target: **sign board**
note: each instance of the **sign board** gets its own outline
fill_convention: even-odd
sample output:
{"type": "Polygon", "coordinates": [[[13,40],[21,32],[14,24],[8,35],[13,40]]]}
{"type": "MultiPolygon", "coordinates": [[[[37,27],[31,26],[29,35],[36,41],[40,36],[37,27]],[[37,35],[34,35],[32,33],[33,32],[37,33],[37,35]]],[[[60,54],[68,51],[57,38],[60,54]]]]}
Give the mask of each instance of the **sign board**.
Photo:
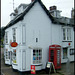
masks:
{"type": "Polygon", "coordinates": [[[11,45],[11,47],[17,47],[18,44],[16,42],[12,42],[11,45]]]}
{"type": "Polygon", "coordinates": [[[50,68],[52,63],[53,62],[48,62],[47,64],[47,68],[50,68]]]}
{"type": "Polygon", "coordinates": [[[46,67],[50,69],[49,74],[51,71],[52,66],[55,73],[56,72],[55,69],[53,62],[47,62],[47,63],[46,67]]]}
{"type": "Polygon", "coordinates": [[[35,70],[35,66],[33,65],[31,65],[31,74],[36,74],[35,70]]]}

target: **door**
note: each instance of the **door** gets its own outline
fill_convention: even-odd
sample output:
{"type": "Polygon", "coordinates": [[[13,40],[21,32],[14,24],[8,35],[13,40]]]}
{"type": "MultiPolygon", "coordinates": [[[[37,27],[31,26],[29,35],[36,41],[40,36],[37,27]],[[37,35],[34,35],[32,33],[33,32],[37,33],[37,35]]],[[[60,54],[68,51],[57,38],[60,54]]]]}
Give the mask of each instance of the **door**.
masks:
{"type": "Polygon", "coordinates": [[[51,50],[50,55],[51,56],[50,59],[51,62],[54,62],[54,50],[51,50]]]}

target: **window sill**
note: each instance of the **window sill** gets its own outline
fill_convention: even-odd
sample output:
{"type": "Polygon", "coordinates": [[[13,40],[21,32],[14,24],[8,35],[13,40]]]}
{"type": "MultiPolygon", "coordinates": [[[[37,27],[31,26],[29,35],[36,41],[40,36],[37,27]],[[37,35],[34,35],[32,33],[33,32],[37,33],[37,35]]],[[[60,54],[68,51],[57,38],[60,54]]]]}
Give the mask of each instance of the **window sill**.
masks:
{"type": "Polygon", "coordinates": [[[5,45],[9,45],[7,42],[5,45]]]}
{"type": "Polygon", "coordinates": [[[11,63],[14,65],[19,65],[16,63],[11,63]]]}
{"type": "Polygon", "coordinates": [[[37,66],[41,66],[43,64],[41,63],[37,64],[31,64],[37,66]]]}
{"type": "Polygon", "coordinates": [[[9,59],[4,59],[7,61],[9,61],[9,59]]]}
{"type": "Polygon", "coordinates": [[[61,42],[73,42],[70,40],[64,40],[61,42]]]}

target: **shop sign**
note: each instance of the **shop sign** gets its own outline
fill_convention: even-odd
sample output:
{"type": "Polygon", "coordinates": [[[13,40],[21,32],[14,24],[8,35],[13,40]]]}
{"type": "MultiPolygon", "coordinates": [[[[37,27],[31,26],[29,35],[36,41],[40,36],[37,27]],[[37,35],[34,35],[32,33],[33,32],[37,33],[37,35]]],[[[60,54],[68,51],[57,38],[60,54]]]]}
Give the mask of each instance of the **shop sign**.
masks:
{"type": "Polygon", "coordinates": [[[33,65],[31,65],[31,74],[36,74],[35,70],[35,66],[33,65]]]}
{"type": "Polygon", "coordinates": [[[12,42],[11,45],[11,47],[17,47],[18,44],[16,42],[12,42]]]}

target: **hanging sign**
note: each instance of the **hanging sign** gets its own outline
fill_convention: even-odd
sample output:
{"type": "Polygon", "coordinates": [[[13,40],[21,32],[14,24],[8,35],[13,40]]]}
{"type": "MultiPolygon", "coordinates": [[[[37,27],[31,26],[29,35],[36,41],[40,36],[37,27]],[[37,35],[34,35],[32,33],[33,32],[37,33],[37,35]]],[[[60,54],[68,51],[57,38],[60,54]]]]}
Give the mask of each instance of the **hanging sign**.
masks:
{"type": "Polygon", "coordinates": [[[11,45],[11,47],[17,47],[18,44],[16,42],[12,42],[11,45]]]}
{"type": "Polygon", "coordinates": [[[36,74],[35,70],[35,66],[33,65],[31,65],[31,74],[36,74]]]}

